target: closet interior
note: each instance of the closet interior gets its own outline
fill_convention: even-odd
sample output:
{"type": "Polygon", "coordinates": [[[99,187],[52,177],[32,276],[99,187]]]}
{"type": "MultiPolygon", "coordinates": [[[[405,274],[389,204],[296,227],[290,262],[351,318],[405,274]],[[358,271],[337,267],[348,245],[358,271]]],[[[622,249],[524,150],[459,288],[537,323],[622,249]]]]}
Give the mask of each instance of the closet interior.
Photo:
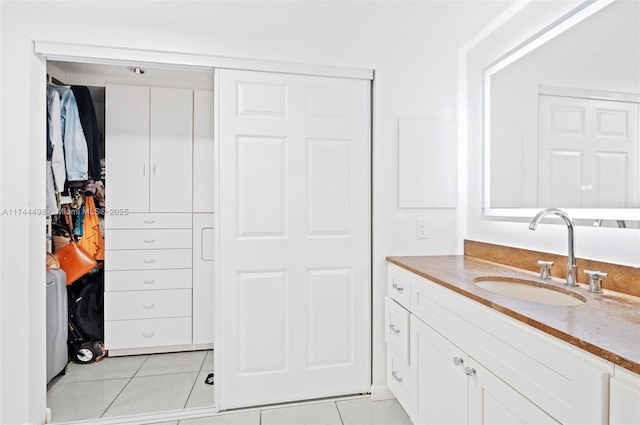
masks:
{"type": "Polygon", "coordinates": [[[58,285],[57,295],[47,293],[47,356],[48,402],[55,422],[191,407],[213,407],[213,388],[207,378],[213,370],[214,289],[214,122],[213,71],[192,71],[95,64],[48,61],[47,246],[53,269],[63,269],[67,282],[58,285]],[[176,404],[164,403],[162,395],[155,394],[157,408],[141,406],[141,410],[118,409],[118,397],[130,392],[139,396],[145,385],[160,392],[165,385],[156,377],[182,374],[180,383],[165,382],[173,389],[183,386],[187,398],[176,404]],[[88,398],[103,398],[102,405],[75,416],[70,412],[78,409],[77,392],[88,398]],[[89,381],[102,380],[101,394],[90,394],[89,381]],[[68,342],[68,357],[59,346],[64,333],[68,342]],[[64,405],[63,385],[69,390],[69,413],[64,405]],[[80,272],[77,257],[89,257],[80,272]],[[58,334],[58,343],[48,336],[58,334]],[[60,119],[61,127],[50,125],[60,119]]]}

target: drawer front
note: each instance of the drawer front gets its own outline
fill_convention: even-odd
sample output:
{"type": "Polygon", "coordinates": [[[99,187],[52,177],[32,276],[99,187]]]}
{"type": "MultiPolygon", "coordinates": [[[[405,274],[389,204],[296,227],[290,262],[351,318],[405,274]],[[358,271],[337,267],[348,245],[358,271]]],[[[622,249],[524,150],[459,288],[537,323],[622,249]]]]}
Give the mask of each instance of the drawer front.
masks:
{"type": "Polygon", "coordinates": [[[168,289],[183,289],[192,287],[192,271],[189,269],[168,269],[164,270],[140,270],[110,271],[105,274],[105,291],[128,291],[145,290],[168,289]]]}
{"type": "Polygon", "coordinates": [[[191,229],[112,229],[105,234],[105,245],[109,250],[146,249],[190,249],[192,246],[192,234],[191,229]]]}
{"type": "Polygon", "coordinates": [[[409,312],[396,302],[389,297],[385,297],[385,340],[389,349],[395,351],[398,357],[405,362],[409,364],[409,312]]]}
{"type": "Polygon", "coordinates": [[[411,377],[409,364],[400,359],[393,350],[387,350],[387,385],[406,412],[410,412],[410,390],[411,386],[410,377],[411,377]]]}
{"type": "Polygon", "coordinates": [[[192,213],[132,213],[125,215],[114,215],[108,214],[105,218],[105,229],[148,229],[172,228],[176,229],[181,228],[192,228],[192,213]]]}
{"type": "Polygon", "coordinates": [[[397,266],[389,264],[387,268],[387,294],[405,308],[409,309],[410,305],[410,291],[411,293],[410,283],[411,279],[409,274],[397,266]]]}
{"type": "Polygon", "coordinates": [[[142,270],[192,268],[192,251],[189,249],[167,249],[165,250],[106,250],[104,267],[105,271],[116,270],[142,270]]]}
{"type": "Polygon", "coordinates": [[[181,317],[179,318],[169,318],[137,320],[105,321],[104,326],[105,340],[105,344],[108,349],[121,349],[191,344],[191,317],[181,317]]]}
{"type": "Polygon", "coordinates": [[[154,318],[191,316],[191,289],[173,289],[170,290],[128,291],[120,292],[104,292],[104,320],[150,319],[154,318]]]}

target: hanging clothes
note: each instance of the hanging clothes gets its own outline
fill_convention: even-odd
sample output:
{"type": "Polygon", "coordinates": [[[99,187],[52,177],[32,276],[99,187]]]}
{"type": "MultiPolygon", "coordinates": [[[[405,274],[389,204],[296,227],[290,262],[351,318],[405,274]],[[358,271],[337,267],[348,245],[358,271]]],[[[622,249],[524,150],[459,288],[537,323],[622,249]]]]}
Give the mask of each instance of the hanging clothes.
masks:
{"type": "Polygon", "coordinates": [[[100,224],[95,205],[93,196],[86,196],[84,207],[84,218],[82,223],[83,229],[83,235],[78,244],[93,256],[97,260],[104,260],[104,242],[102,233],[100,229],[100,224]]]}
{"type": "Polygon", "coordinates": [[[87,144],[81,124],[76,101],[73,93],[69,87],[48,83],[47,87],[54,89],[59,93],[61,108],[60,114],[66,171],[68,181],[83,181],[88,179],[88,151],[87,144]]]}
{"type": "Polygon", "coordinates": [[[63,191],[66,178],[65,160],[63,146],[61,112],[61,102],[59,92],[50,87],[47,87],[47,113],[48,111],[47,141],[51,155],[47,157],[51,162],[54,187],[57,192],[63,191]]]}
{"type": "Polygon", "coordinates": [[[88,169],[89,177],[96,181],[101,180],[100,149],[100,143],[102,135],[99,129],[95,110],[92,98],[88,87],[84,86],[71,86],[70,88],[74,95],[77,105],[80,120],[87,145],[88,151],[88,169]]]}

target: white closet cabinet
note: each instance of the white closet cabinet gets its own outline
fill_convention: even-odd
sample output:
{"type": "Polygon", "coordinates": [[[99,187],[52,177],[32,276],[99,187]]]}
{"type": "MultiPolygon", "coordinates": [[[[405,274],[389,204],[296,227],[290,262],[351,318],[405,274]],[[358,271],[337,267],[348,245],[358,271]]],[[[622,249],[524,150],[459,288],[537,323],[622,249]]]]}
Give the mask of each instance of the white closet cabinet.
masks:
{"type": "Polygon", "coordinates": [[[192,212],[193,104],[193,90],[183,89],[112,85],[108,85],[105,92],[106,160],[108,175],[108,208],[122,210],[129,213],[156,212],[192,212]]]}
{"type": "Polygon", "coordinates": [[[213,238],[208,229],[213,229],[213,92],[185,89],[108,85],[106,89],[106,110],[107,216],[105,222],[105,343],[111,355],[120,355],[211,348],[213,340],[213,238]]]}

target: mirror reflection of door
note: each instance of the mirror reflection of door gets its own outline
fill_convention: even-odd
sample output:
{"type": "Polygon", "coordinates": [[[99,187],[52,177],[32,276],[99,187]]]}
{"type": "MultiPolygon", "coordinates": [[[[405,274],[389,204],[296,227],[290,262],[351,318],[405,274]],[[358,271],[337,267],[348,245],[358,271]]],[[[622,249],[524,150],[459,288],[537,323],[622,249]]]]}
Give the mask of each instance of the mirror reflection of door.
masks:
{"type": "Polygon", "coordinates": [[[638,130],[639,112],[637,103],[570,97],[539,95],[538,202],[540,207],[585,208],[638,208],[639,170],[638,130]]]}

